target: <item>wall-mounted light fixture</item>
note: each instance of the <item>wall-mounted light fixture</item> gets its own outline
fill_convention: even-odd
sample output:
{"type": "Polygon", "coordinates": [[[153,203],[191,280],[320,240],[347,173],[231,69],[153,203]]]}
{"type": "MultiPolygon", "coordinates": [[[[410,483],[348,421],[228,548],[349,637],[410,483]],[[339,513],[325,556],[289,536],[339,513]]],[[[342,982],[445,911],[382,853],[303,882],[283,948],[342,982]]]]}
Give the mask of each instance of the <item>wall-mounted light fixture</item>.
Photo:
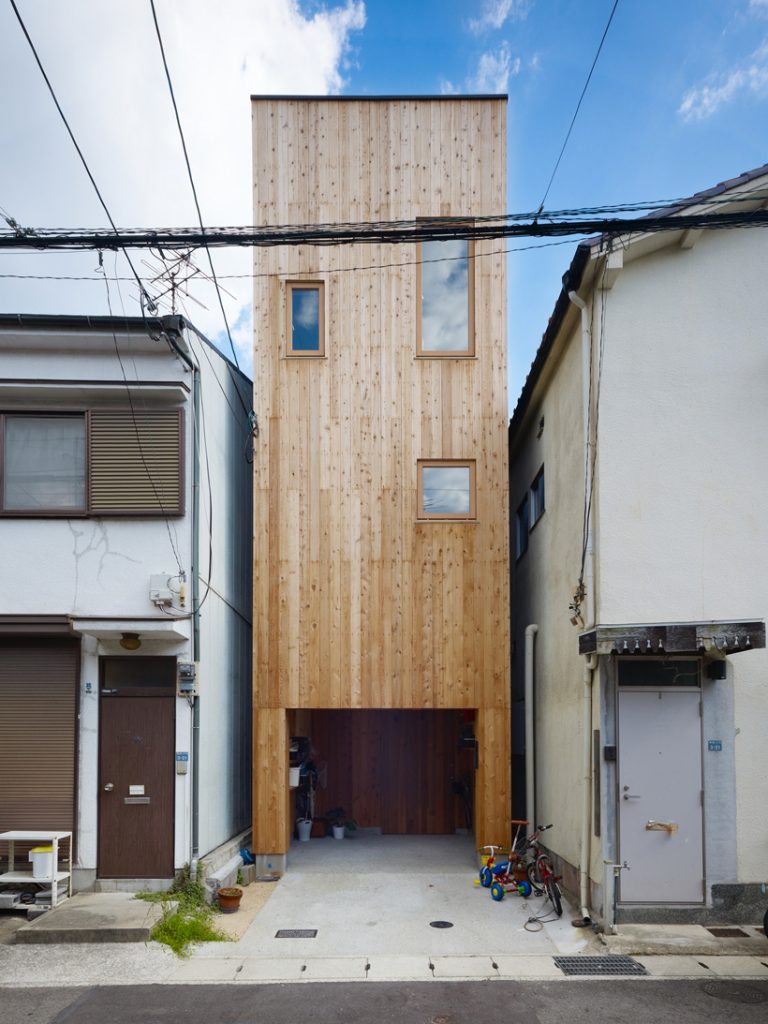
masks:
{"type": "Polygon", "coordinates": [[[141,641],[138,633],[130,632],[123,632],[119,642],[121,647],[127,650],[131,651],[139,649],[141,645],[141,641]]]}

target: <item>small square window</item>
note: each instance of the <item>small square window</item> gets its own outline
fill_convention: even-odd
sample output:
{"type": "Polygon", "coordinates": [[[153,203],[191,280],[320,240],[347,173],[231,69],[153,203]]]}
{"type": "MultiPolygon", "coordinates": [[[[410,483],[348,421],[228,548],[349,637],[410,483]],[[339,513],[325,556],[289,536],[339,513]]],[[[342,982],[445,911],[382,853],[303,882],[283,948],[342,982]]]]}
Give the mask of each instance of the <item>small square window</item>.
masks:
{"type": "Polygon", "coordinates": [[[288,327],[287,354],[294,356],[322,356],[325,352],[324,325],[324,286],[322,282],[289,282],[287,286],[287,309],[288,327]]]}
{"type": "Polygon", "coordinates": [[[475,518],[475,461],[443,460],[418,462],[418,518],[423,519],[449,519],[466,520],[475,518]]]}
{"type": "Polygon", "coordinates": [[[515,553],[517,560],[524,554],[528,547],[529,519],[529,499],[527,494],[516,511],[515,520],[515,553]]]}
{"type": "Polygon", "coordinates": [[[533,482],[530,489],[530,527],[532,528],[539,521],[545,510],[545,491],[544,468],[543,465],[533,482]]]}

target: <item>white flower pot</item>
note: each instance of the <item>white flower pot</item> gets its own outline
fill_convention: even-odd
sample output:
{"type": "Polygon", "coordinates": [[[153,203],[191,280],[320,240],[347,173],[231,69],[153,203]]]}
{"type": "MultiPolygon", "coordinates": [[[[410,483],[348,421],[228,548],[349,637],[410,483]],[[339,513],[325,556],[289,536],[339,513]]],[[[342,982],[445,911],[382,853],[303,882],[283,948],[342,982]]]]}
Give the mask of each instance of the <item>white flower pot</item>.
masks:
{"type": "Polygon", "coordinates": [[[304,842],[309,841],[312,827],[312,819],[297,819],[297,826],[299,838],[299,841],[304,842]]]}
{"type": "Polygon", "coordinates": [[[342,824],[342,826],[332,825],[333,831],[333,839],[344,839],[345,835],[345,828],[342,824]]]}

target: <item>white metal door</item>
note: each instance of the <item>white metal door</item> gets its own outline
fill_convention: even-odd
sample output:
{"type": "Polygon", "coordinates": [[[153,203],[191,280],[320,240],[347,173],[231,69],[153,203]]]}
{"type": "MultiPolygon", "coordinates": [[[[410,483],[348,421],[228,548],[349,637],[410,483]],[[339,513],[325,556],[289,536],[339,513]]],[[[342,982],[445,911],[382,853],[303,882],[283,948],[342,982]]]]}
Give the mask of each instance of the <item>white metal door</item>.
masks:
{"type": "Polygon", "coordinates": [[[631,690],[619,687],[619,861],[627,861],[630,870],[621,871],[619,897],[621,902],[657,903],[662,902],[687,903],[703,902],[703,833],[700,692],[665,689],[631,690]]]}

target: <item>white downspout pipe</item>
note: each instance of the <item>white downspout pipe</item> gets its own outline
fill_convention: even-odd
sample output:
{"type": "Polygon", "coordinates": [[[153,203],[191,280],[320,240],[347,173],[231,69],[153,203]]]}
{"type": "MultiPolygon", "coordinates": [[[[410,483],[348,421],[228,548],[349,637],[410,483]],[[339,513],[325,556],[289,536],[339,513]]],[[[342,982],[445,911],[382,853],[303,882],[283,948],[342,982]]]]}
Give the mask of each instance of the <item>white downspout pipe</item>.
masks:
{"type": "Polygon", "coordinates": [[[526,814],[528,821],[528,836],[535,828],[535,767],[534,712],[534,655],[535,643],[534,639],[539,627],[535,624],[529,624],[525,630],[525,747],[526,771],[526,814]]]}
{"type": "MultiPolygon", "coordinates": [[[[592,750],[593,678],[597,663],[597,655],[591,654],[584,659],[582,714],[582,776],[583,782],[579,879],[581,915],[585,923],[592,921],[589,906],[589,876],[591,853],[592,781],[592,750]]],[[[591,342],[588,306],[575,291],[571,291],[568,298],[581,311],[583,410],[583,427],[587,467],[586,480],[587,494],[593,486],[592,471],[593,463],[592,440],[590,433],[590,358],[591,342]]],[[[595,574],[593,532],[594,501],[592,502],[586,528],[587,532],[584,571],[584,628],[595,626],[595,603],[594,580],[595,574]]]]}

